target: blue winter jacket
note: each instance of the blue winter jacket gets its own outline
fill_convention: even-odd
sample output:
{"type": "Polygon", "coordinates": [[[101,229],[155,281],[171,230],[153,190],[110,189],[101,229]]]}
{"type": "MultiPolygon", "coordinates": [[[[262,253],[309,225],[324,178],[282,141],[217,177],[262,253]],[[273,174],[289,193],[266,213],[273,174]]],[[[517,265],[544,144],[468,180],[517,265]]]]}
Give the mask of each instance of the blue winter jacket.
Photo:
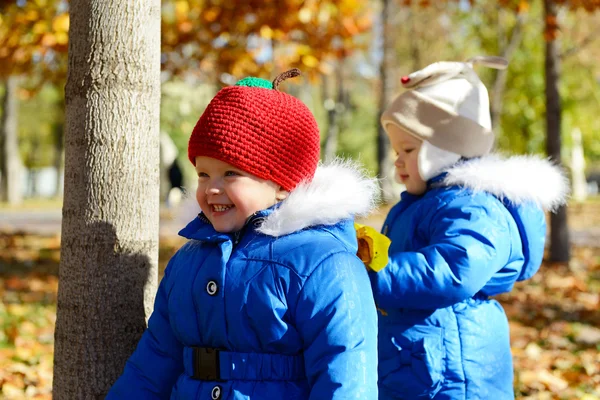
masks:
{"type": "Polygon", "coordinates": [[[159,287],[152,316],[135,352],[127,362],[123,374],[111,389],[107,399],[244,399],[255,400],[278,399],[377,399],[376,325],[377,316],[367,273],[363,264],[356,256],[357,244],[351,215],[364,213],[372,204],[375,183],[358,178],[357,172],[339,165],[332,167],[320,167],[312,183],[295,190],[280,206],[259,212],[250,219],[243,230],[235,234],[218,233],[202,214],[179,233],[189,241],[171,258],[159,287]],[[220,376],[207,379],[194,379],[194,347],[218,349],[216,367],[220,376]],[[355,184],[340,189],[339,183],[329,181],[332,175],[344,175],[355,184]],[[354,195],[354,201],[342,203],[343,196],[354,195]],[[317,199],[314,195],[314,189],[320,191],[317,199]]]}
{"type": "Polygon", "coordinates": [[[458,165],[431,181],[425,194],[420,197],[402,192],[401,201],[390,210],[382,230],[392,240],[389,265],[378,273],[370,273],[376,304],[381,311],[379,315],[379,373],[380,399],[483,399],[496,400],[513,399],[513,373],[508,322],[501,305],[488,297],[511,291],[516,281],[527,279],[538,270],[543,256],[546,225],[542,207],[551,208],[563,201],[565,190],[564,179],[557,169],[545,161],[521,157],[505,160],[490,156],[458,165]]]}

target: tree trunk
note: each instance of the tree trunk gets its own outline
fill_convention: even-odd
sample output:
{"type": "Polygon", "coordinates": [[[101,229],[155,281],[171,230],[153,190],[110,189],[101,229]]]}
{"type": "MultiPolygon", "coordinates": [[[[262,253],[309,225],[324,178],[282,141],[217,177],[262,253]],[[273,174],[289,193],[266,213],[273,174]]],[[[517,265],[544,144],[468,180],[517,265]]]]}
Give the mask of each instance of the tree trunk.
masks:
{"type": "Polygon", "coordinates": [[[571,138],[572,142],[570,164],[572,191],[572,199],[577,202],[582,202],[586,200],[587,196],[587,183],[585,173],[585,160],[582,142],[582,131],[577,127],[571,131],[571,138]]]}
{"type": "Polygon", "coordinates": [[[381,182],[382,195],[383,199],[386,203],[390,203],[396,200],[399,196],[394,190],[393,161],[390,152],[390,142],[380,122],[380,117],[392,96],[394,79],[393,77],[394,55],[392,40],[390,19],[392,4],[392,0],[382,0],[381,20],[382,30],[382,60],[380,66],[380,82],[381,86],[379,104],[379,110],[376,121],[378,130],[377,141],[377,150],[378,176],[381,182]]]}
{"type": "Polygon", "coordinates": [[[343,61],[340,60],[334,76],[335,80],[331,81],[328,76],[323,76],[323,90],[325,101],[325,108],[327,112],[327,131],[324,146],[324,159],[329,162],[336,157],[338,146],[342,113],[345,112],[343,76],[343,61]],[[333,92],[337,93],[334,99],[333,92]]]}
{"type": "Polygon", "coordinates": [[[322,95],[323,107],[326,113],[327,126],[325,132],[325,137],[323,145],[323,160],[330,161],[335,156],[335,152],[337,149],[337,133],[335,123],[335,103],[333,99],[331,77],[327,75],[322,75],[321,91],[322,95]]]}
{"type": "MultiPolygon", "coordinates": [[[[64,152],[64,134],[65,126],[64,119],[62,119],[54,125],[53,128],[54,160],[54,167],[56,171],[55,188],[54,196],[58,198],[63,196],[63,172],[64,166],[63,162],[64,152]]],[[[61,109],[64,113],[64,97],[60,103],[61,109]]]]}
{"type": "MultiPolygon", "coordinates": [[[[508,75],[508,68],[503,70],[498,70],[494,83],[491,102],[491,119],[493,129],[497,130],[498,126],[500,123],[503,107],[504,94],[506,87],[506,83],[508,75]]],[[[522,30],[526,16],[522,13],[518,13],[515,25],[513,28],[508,41],[504,40],[500,40],[501,44],[501,56],[510,61],[512,56],[519,46],[522,38],[522,30]]],[[[498,26],[498,30],[501,31],[501,25],[499,22],[498,26]]],[[[500,32],[500,36],[504,39],[504,34],[500,32]]]]}
{"type": "Polygon", "coordinates": [[[38,197],[38,171],[37,163],[39,155],[40,149],[40,137],[35,135],[31,137],[30,150],[24,160],[25,164],[27,168],[27,188],[26,193],[28,197],[33,198],[38,197]]]}
{"type": "Polygon", "coordinates": [[[417,15],[411,10],[409,13],[408,19],[410,28],[410,35],[411,39],[409,41],[411,58],[413,63],[412,67],[412,71],[416,71],[422,68],[421,54],[420,47],[420,39],[422,36],[418,29],[421,24],[419,20],[417,15]]]}
{"type": "Polygon", "coordinates": [[[66,112],[65,135],[65,180],[55,346],[53,393],[55,399],[102,399],[121,373],[127,359],[133,351],[146,326],[147,318],[151,312],[157,282],[159,197],[160,29],[160,0],[71,0],[70,5],[70,21],[67,83],[65,89],[66,112]]]}
{"type": "Polygon", "coordinates": [[[18,144],[18,102],[17,98],[18,78],[14,76],[9,76],[5,82],[5,91],[2,103],[2,117],[0,120],[0,138],[1,150],[0,155],[1,165],[0,188],[1,200],[12,205],[19,205],[22,201],[22,174],[23,168],[20,156],[18,144]]]}
{"type": "MultiPolygon", "coordinates": [[[[556,28],[557,6],[553,0],[544,0],[545,19],[546,25],[545,78],[547,136],[546,147],[548,156],[557,164],[561,166],[561,100],[558,87],[559,79],[559,56],[557,43],[554,36],[556,28]]],[[[567,211],[566,206],[561,206],[556,213],[551,215],[550,249],[550,260],[556,262],[567,262],[570,258],[569,235],[567,220],[567,211]]]]}
{"type": "Polygon", "coordinates": [[[58,123],[53,126],[54,152],[54,167],[56,171],[55,187],[55,191],[54,196],[58,198],[62,195],[63,191],[63,160],[62,162],[64,151],[64,123],[58,123]]]}

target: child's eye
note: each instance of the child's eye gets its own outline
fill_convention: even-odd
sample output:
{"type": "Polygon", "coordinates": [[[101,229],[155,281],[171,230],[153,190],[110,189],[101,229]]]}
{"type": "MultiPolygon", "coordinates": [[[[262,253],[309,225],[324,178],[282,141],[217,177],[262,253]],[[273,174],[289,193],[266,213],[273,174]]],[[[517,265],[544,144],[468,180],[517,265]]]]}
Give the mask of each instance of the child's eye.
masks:
{"type": "Polygon", "coordinates": [[[226,171],[225,174],[226,177],[237,176],[241,175],[235,171],[226,171]]]}
{"type": "Polygon", "coordinates": [[[203,172],[198,172],[198,177],[201,178],[208,177],[208,174],[203,172]]]}
{"type": "Polygon", "coordinates": [[[406,152],[404,153],[410,154],[414,149],[415,148],[411,148],[403,150],[406,152]]]}

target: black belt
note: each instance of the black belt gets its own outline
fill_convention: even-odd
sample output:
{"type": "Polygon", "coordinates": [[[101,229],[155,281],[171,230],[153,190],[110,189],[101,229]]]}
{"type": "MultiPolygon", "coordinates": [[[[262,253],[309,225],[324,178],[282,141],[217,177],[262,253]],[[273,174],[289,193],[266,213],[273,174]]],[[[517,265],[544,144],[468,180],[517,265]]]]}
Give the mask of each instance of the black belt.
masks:
{"type": "Polygon", "coordinates": [[[303,354],[291,355],[268,353],[255,353],[235,352],[209,347],[184,347],[184,369],[187,375],[194,379],[204,381],[225,381],[234,380],[257,381],[295,381],[306,380],[303,354]]]}
{"type": "Polygon", "coordinates": [[[219,349],[206,347],[192,347],[193,351],[192,359],[193,365],[193,373],[192,378],[199,380],[214,381],[221,381],[220,372],[220,368],[219,349]]]}

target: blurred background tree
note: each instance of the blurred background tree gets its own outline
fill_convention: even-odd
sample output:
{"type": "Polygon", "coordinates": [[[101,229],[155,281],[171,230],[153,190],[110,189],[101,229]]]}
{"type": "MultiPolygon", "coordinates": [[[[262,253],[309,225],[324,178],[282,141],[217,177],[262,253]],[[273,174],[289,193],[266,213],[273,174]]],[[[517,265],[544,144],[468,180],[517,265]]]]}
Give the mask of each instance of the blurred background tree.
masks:
{"type": "MultiPolygon", "coordinates": [[[[19,123],[19,102],[30,99],[44,86],[54,86],[63,82],[66,72],[66,54],[68,38],[69,19],[66,1],[49,1],[43,0],[27,1],[23,0],[17,1],[3,0],[0,4],[0,80],[2,84],[2,115],[0,122],[0,199],[11,204],[17,204],[21,202],[23,190],[22,168],[23,160],[27,163],[37,163],[32,159],[39,157],[39,153],[48,151],[48,146],[52,149],[63,149],[56,144],[62,141],[62,111],[54,112],[54,121],[42,121],[34,130],[42,130],[41,134],[31,134],[31,123],[28,134],[24,123],[19,123]],[[54,140],[44,143],[43,135],[48,136],[44,131],[44,122],[54,126],[53,130],[54,140]],[[21,135],[27,136],[27,140],[19,139],[21,135]]],[[[44,98],[37,103],[44,109],[49,104],[61,104],[60,96],[48,97],[47,91],[44,98]]],[[[63,156],[59,154],[54,157],[54,164],[58,172],[56,176],[60,176],[61,166],[56,162],[63,156]]],[[[29,120],[27,112],[20,120],[29,120]]],[[[31,193],[35,194],[34,187],[31,193]]],[[[32,164],[25,167],[31,168],[32,164]]]]}

